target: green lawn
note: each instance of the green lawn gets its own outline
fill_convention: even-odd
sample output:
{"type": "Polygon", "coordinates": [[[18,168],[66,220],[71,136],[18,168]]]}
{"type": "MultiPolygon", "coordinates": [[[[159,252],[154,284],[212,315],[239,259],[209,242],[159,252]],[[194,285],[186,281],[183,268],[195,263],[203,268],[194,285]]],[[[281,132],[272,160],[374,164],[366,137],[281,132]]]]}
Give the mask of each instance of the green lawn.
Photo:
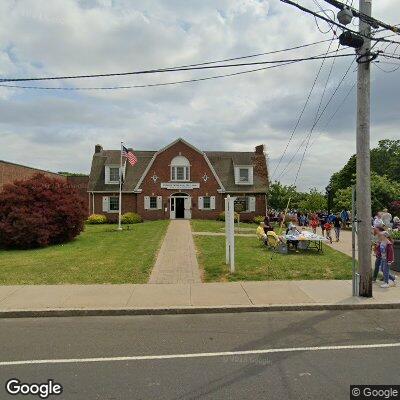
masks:
{"type": "Polygon", "coordinates": [[[0,251],[0,285],[29,284],[59,284],[68,283],[72,284],[133,283],[146,283],[155,260],[156,255],[166,231],[169,221],[154,221],[135,225],[125,226],[123,231],[117,231],[115,225],[87,225],[84,232],[73,241],[67,244],[32,250],[22,250],[0,251]]]}
{"type": "Polygon", "coordinates": [[[312,250],[297,253],[291,252],[286,256],[269,251],[257,238],[235,237],[236,259],[236,272],[231,275],[228,271],[228,267],[225,263],[225,237],[195,236],[195,241],[198,252],[199,262],[204,270],[204,280],[208,282],[251,280],[255,281],[262,280],[299,280],[322,279],[351,279],[352,264],[351,258],[325,245],[322,255],[312,250]]]}
{"type": "MultiPolygon", "coordinates": [[[[225,233],[225,221],[207,220],[191,220],[191,227],[193,232],[206,232],[225,233]]],[[[245,223],[241,222],[239,225],[235,222],[235,231],[238,233],[255,233],[257,225],[253,223],[245,223]]]]}

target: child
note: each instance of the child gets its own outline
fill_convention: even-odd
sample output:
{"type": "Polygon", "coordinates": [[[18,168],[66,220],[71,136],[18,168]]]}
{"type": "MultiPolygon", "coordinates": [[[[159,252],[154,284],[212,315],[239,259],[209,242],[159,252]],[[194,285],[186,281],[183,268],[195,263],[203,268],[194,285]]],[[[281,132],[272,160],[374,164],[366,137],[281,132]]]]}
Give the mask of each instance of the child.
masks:
{"type": "Polygon", "coordinates": [[[317,228],[319,225],[319,221],[315,215],[312,216],[311,224],[312,230],[315,235],[317,232],[317,228]]]}
{"type": "Polygon", "coordinates": [[[387,288],[391,286],[395,286],[395,277],[390,274],[390,266],[394,260],[394,254],[393,243],[390,241],[388,232],[385,231],[378,234],[379,241],[377,245],[377,255],[381,260],[381,267],[384,277],[384,282],[381,286],[381,288],[387,288]],[[391,284],[388,282],[391,281],[391,284]]]}
{"type": "Polygon", "coordinates": [[[332,245],[332,237],[331,235],[332,225],[331,223],[327,221],[324,225],[324,228],[326,232],[326,238],[329,239],[329,240],[332,245]]]}

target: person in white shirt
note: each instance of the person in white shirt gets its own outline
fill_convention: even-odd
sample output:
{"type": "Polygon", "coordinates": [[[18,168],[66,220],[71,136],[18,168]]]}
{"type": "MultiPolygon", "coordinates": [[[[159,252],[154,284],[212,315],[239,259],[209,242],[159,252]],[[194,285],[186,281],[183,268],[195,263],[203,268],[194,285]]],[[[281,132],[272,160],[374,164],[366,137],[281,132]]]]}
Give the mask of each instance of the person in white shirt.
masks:
{"type": "Polygon", "coordinates": [[[381,218],[386,228],[391,228],[392,224],[391,223],[392,219],[392,215],[390,214],[386,208],[385,208],[381,214],[381,218]]]}

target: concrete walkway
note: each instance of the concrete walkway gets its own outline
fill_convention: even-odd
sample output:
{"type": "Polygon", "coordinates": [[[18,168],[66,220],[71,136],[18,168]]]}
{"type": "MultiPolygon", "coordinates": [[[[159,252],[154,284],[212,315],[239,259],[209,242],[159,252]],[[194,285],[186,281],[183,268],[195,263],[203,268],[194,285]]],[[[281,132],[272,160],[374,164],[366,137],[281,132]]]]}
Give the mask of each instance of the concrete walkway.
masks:
{"type": "Polygon", "coordinates": [[[216,311],[220,312],[236,310],[243,310],[247,311],[265,309],[296,310],[340,308],[346,309],[360,307],[377,308],[400,308],[400,286],[382,290],[378,285],[374,285],[374,295],[372,299],[355,298],[351,297],[351,281],[323,280],[325,281],[282,281],[180,284],[158,285],[151,284],[107,285],[38,285],[16,286],[0,286],[0,317],[54,315],[102,315],[146,313],[168,313],[216,311]]]}
{"type": "Polygon", "coordinates": [[[200,270],[197,261],[195,247],[191,231],[190,222],[187,220],[171,220],[155,264],[149,279],[149,284],[172,284],[201,283],[200,270]]]}

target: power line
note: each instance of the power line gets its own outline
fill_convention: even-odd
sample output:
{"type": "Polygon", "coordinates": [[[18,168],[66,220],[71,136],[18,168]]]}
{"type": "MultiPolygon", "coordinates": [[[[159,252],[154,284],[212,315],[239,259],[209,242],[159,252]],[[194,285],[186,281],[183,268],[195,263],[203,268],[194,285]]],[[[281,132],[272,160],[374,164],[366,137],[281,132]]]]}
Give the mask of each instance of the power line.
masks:
{"type": "MultiPolygon", "coordinates": [[[[295,186],[297,182],[305,157],[307,150],[308,150],[310,141],[314,130],[319,120],[322,116],[322,112],[320,116],[319,115],[319,114],[325,94],[335,63],[336,59],[333,59],[325,84],[323,92],[321,96],[321,97],[315,117],[314,123],[310,131],[306,145],[295,177],[293,184],[293,186],[295,186]]],[[[337,51],[338,49],[339,51],[339,45],[338,47],[337,51]]]]}
{"type": "MultiPolygon", "coordinates": [[[[0,79],[1,82],[17,82],[32,81],[55,80],[80,79],[120,76],[133,75],[148,74],[168,72],[175,72],[207,69],[222,68],[254,65],[278,63],[291,61],[293,60],[277,60],[257,62],[247,63],[228,64],[218,65],[209,65],[218,63],[252,57],[257,57],[262,55],[275,54],[280,52],[289,51],[306,47],[328,41],[329,40],[325,40],[313,43],[265,53],[261,53],[217,61],[213,61],[196,64],[185,65],[177,67],[161,68],[128,72],[92,74],[79,75],[47,77],[25,78],[4,78],[0,79]]],[[[305,58],[300,60],[302,61],[308,59],[305,58]]]]}
{"type": "MultiPolygon", "coordinates": [[[[356,86],[356,82],[353,83],[353,84],[334,112],[325,124],[323,129],[325,129],[330,123],[334,118],[342,107],[356,86]]],[[[317,139],[320,135],[322,131],[320,131],[314,138],[309,147],[309,149],[311,148],[317,139]]]]}
{"type": "MultiPolygon", "coordinates": [[[[342,77],[333,93],[325,106],[318,119],[317,124],[322,117],[330,103],[342,84],[349,72],[355,60],[354,58],[342,77]]],[[[306,137],[305,137],[300,145],[292,156],[288,163],[286,165],[282,172],[280,174],[278,178],[278,180],[280,180],[287,170],[288,168],[291,164],[298,153],[305,143],[306,139],[306,137]]]]}
{"type": "MultiPolygon", "coordinates": [[[[0,84],[0,87],[16,88],[25,89],[48,90],[82,91],[95,90],[111,90],[124,89],[141,88],[173,85],[187,83],[196,82],[215,79],[245,74],[269,69],[292,64],[297,63],[301,61],[300,59],[296,60],[291,60],[286,62],[282,62],[276,65],[271,66],[232,73],[219,75],[209,76],[211,77],[198,78],[176,81],[161,83],[150,84],[132,85],[119,86],[101,87],[50,87],[28,86],[16,85],[0,84]]],[[[325,57],[318,56],[312,59],[321,59],[325,57]]],[[[352,54],[346,54],[346,56],[355,56],[352,54]]],[[[328,56],[325,58],[333,58],[333,56],[328,56]]]]}
{"type": "MultiPolygon", "coordinates": [[[[304,105],[299,115],[295,125],[287,142],[286,145],[274,170],[271,178],[274,176],[280,165],[294,136],[302,118],[308,104],[321,72],[325,61],[325,59],[323,59],[318,70],[315,78],[312,85],[307,97],[304,105]]],[[[335,38],[332,38],[329,44],[326,55],[327,54],[328,54],[334,39],[335,38]]]]}
{"type": "Polygon", "coordinates": [[[299,4],[294,2],[291,0],[279,0],[282,2],[293,6],[301,10],[302,11],[312,15],[317,18],[321,19],[338,27],[345,31],[348,31],[374,41],[378,41],[392,43],[400,43],[400,42],[393,41],[382,38],[376,38],[365,35],[359,32],[353,30],[343,25],[321,15],[299,4]]]}

